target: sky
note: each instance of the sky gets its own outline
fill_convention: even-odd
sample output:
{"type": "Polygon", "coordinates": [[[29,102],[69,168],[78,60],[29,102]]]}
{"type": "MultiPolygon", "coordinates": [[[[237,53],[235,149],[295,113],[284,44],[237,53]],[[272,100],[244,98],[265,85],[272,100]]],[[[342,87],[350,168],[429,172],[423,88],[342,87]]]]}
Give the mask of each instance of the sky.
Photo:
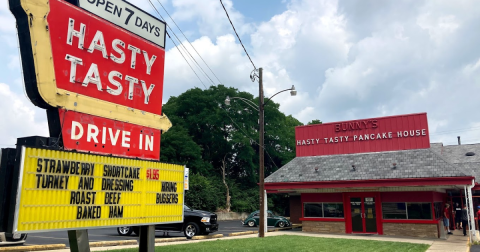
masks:
{"type": "MultiPolygon", "coordinates": [[[[423,112],[427,112],[431,142],[442,142],[446,145],[457,144],[457,136],[461,136],[462,144],[480,143],[480,6],[477,1],[369,0],[277,0],[222,0],[241,39],[255,66],[264,68],[264,93],[268,97],[295,84],[298,96],[290,97],[287,91],[275,97],[274,101],[280,104],[280,110],[304,123],[317,119],[330,122],[423,112]]],[[[196,87],[204,89],[220,83],[258,96],[258,84],[251,81],[249,76],[254,68],[236,37],[219,0],[160,0],[168,14],[163,9],[157,0],[151,0],[170,27],[192,54],[191,43],[216,76],[202,63],[202,68],[208,73],[212,81],[204,77],[198,68],[194,68],[201,80],[192,71],[170,39],[166,40],[164,91],[163,102],[188,90],[196,87]]],[[[4,0],[0,2],[0,88],[0,148],[13,147],[18,137],[37,135],[48,136],[46,112],[32,104],[25,95],[14,17],[8,9],[8,1],[4,0]]],[[[131,0],[133,4],[158,17],[148,0],[131,0]]]]}

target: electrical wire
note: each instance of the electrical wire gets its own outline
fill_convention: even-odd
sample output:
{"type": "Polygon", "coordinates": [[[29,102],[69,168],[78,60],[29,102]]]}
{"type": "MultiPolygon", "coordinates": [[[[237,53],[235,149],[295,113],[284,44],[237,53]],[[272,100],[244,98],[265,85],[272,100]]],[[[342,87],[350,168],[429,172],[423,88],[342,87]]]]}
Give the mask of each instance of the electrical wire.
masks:
{"type": "Polygon", "coordinates": [[[181,51],[176,44],[173,39],[171,39],[170,35],[167,33],[168,36],[174,44],[177,49],[186,62],[194,73],[205,88],[206,89],[207,89],[206,85],[203,82],[193,68],[187,60],[181,51]]]}
{"type": "MultiPolygon", "coordinates": [[[[173,35],[177,40],[179,43],[183,48],[183,49],[190,57],[194,62],[196,65],[203,73],[207,79],[209,79],[213,86],[214,85],[216,84],[213,81],[198,63],[183,44],[171,27],[167,24],[166,25],[167,29],[169,29],[173,35]]],[[[165,21],[165,19],[160,13],[151,1],[152,0],[148,0],[157,13],[160,17],[162,19],[165,21]]],[[[169,37],[172,41],[173,43],[173,39],[170,37],[169,37]]]]}
{"type": "Polygon", "coordinates": [[[436,132],[429,134],[432,135],[442,135],[454,133],[458,132],[462,132],[478,130],[480,129],[480,127],[472,127],[470,128],[466,128],[450,130],[436,132]]]}
{"type": "Polygon", "coordinates": [[[264,151],[277,169],[279,169],[279,168],[276,164],[273,159],[268,152],[265,147],[265,145],[261,146],[258,142],[248,135],[230,116],[227,111],[227,110],[222,107],[221,107],[222,109],[232,122],[234,124],[235,124],[238,129],[240,129],[244,135],[246,137],[251,141],[257,145],[259,146],[259,152],[261,147],[264,151]]]}
{"type": "MultiPolygon", "coordinates": [[[[271,156],[265,148],[265,146],[260,146],[260,144],[247,134],[230,116],[226,110],[221,106],[220,106],[222,110],[236,126],[244,135],[246,137],[251,141],[259,146],[259,148],[263,149],[271,161],[277,169],[279,168],[276,164],[271,156]]],[[[190,56],[208,79],[215,85],[213,81],[203,69],[189,52],[187,48],[186,48],[178,37],[168,24],[167,25],[168,28],[176,38],[183,48],[190,56]]],[[[175,24],[182,34],[190,44],[195,51],[200,57],[205,64],[216,78],[221,84],[221,82],[215,74],[190,42],[183,32],[181,30],[173,19],[168,13],[162,4],[157,0],[162,7],[170,18],[175,24]]],[[[171,37],[169,33],[166,32],[169,38],[174,44],[177,49],[200,81],[206,90],[207,88],[203,82],[188,61],[181,51],[180,48],[171,37]]],[[[220,1],[234,30],[243,48],[254,68],[256,68],[237,33],[222,2],[220,1]]],[[[152,2],[151,0],[148,0],[150,4],[154,9],[161,19],[166,20],[159,12],[152,2]]]]}
{"type": "Polygon", "coordinates": [[[252,60],[250,56],[244,46],[234,26],[224,5],[222,1],[223,0],[220,0],[220,2],[227,16],[228,20],[229,20],[232,27],[238,39],[250,61],[254,68],[255,69],[257,69],[252,60]]]}
{"type": "MultiPolygon", "coordinates": [[[[206,88],[206,86],[196,72],[187,60],[186,58],[181,51],[175,42],[171,37],[169,33],[167,31],[166,33],[168,37],[174,44],[177,49],[186,62],[194,73],[205,88],[206,88]]],[[[162,19],[164,22],[165,20],[161,15],[157,9],[151,1],[152,0],[148,0],[151,5],[157,13],[162,19]]]]}
{"type": "Polygon", "coordinates": [[[166,9],[163,5],[159,0],[157,0],[158,2],[170,18],[175,25],[185,38],[197,54],[202,60],[203,62],[219,82],[220,83],[222,83],[216,75],[208,65],[203,58],[198,52],[180,28],[174,20],[170,15],[166,9]]]}

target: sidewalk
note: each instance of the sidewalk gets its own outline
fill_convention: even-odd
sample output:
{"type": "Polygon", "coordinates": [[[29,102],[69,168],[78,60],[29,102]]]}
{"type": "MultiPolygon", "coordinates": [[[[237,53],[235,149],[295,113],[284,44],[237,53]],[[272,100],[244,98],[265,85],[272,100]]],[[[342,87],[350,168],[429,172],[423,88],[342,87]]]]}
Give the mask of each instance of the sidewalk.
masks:
{"type": "Polygon", "coordinates": [[[469,247],[467,244],[469,236],[463,236],[463,231],[461,230],[453,230],[453,235],[449,235],[449,237],[445,240],[439,240],[441,239],[435,240],[435,241],[432,245],[427,251],[428,252],[449,251],[457,251],[461,252],[470,251],[469,247]]]}
{"type": "MultiPolygon", "coordinates": [[[[462,230],[455,230],[451,236],[450,234],[447,240],[437,239],[427,239],[403,237],[397,237],[378,235],[365,236],[345,234],[321,234],[309,233],[298,231],[267,232],[265,236],[292,235],[318,237],[342,239],[378,240],[379,241],[406,242],[410,243],[425,244],[432,245],[426,252],[437,252],[441,251],[452,252],[468,252],[469,250],[467,243],[468,236],[463,236],[462,230]]],[[[156,243],[156,246],[166,246],[170,245],[200,242],[205,242],[217,240],[218,239],[208,239],[206,240],[195,240],[161,243],[156,243]]],[[[91,251],[105,251],[126,248],[138,248],[138,245],[129,245],[125,246],[99,247],[91,248],[91,251]]],[[[223,240],[251,238],[258,237],[258,234],[253,234],[249,235],[219,238],[223,240]]],[[[52,250],[57,252],[70,252],[69,248],[60,250],[52,250]]]]}

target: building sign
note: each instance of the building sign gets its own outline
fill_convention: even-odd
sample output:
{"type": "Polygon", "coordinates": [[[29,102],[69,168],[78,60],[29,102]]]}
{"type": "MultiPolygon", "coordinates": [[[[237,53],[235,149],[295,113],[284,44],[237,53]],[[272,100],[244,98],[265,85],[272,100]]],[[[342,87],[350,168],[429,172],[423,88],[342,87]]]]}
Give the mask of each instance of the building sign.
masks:
{"type": "Polygon", "coordinates": [[[62,136],[64,144],[64,149],[95,153],[108,153],[115,156],[126,157],[137,157],[145,159],[160,160],[160,130],[118,121],[111,120],[82,113],[62,110],[59,110],[62,132],[62,136]]]}
{"type": "Polygon", "coordinates": [[[78,2],[80,7],[119,26],[164,48],[165,46],[165,32],[166,24],[154,17],[129,3],[125,1],[85,0],[79,0],[78,2]]]}
{"type": "Polygon", "coordinates": [[[184,190],[189,190],[189,168],[185,168],[184,181],[184,190]]]}
{"type": "Polygon", "coordinates": [[[148,161],[111,157],[27,147],[23,146],[20,163],[20,179],[16,202],[16,214],[14,220],[13,232],[37,232],[50,230],[87,229],[110,226],[124,226],[183,222],[184,188],[184,166],[148,161]]]}
{"type": "Polygon", "coordinates": [[[166,131],[170,128],[171,124],[167,117],[162,115],[162,103],[165,53],[164,44],[165,27],[160,28],[164,23],[142,12],[123,1],[95,1],[95,7],[86,7],[92,5],[87,1],[82,1],[85,8],[112,21],[109,22],[65,1],[59,0],[42,1],[38,0],[11,0],[10,7],[17,20],[26,90],[29,97],[35,105],[44,108],[60,108],[166,131]],[[122,28],[110,22],[116,23],[114,16],[121,18],[127,26],[122,28]],[[138,19],[142,21],[141,29],[135,25],[138,19]],[[103,8],[104,15],[98,12],[103,8]],[[138,33],[139,37],[130,31],[138,33]]]}
{"type": "Polygon", "coordinates": [[[387,151],[428,148],[430,144],[428,129],[427,116],[425,112],[419,114],[413,114],[348,121],[302,126],[296,127],[296,152],[298,157],[305,156],[314,156],[344,154],[387,151]]]}

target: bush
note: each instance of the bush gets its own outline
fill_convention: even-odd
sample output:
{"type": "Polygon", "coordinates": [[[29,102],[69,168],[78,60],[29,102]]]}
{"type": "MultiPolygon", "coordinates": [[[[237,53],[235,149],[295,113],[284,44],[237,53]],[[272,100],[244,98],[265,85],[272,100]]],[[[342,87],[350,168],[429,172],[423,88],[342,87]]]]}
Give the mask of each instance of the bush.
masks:
{"type": "Polygon", "coordinates": [[[214,179],[205,177],[201,175],[195,174],[191,174],[189,184],[189,190],[186,191],[185,196],[185,204],[195,209],[196,209],[214,212],[218,206],[224,204],[225,199],[221,196],[225,194],[216,186],[220,184],[218,181],[214,181],[214,179]]]}

